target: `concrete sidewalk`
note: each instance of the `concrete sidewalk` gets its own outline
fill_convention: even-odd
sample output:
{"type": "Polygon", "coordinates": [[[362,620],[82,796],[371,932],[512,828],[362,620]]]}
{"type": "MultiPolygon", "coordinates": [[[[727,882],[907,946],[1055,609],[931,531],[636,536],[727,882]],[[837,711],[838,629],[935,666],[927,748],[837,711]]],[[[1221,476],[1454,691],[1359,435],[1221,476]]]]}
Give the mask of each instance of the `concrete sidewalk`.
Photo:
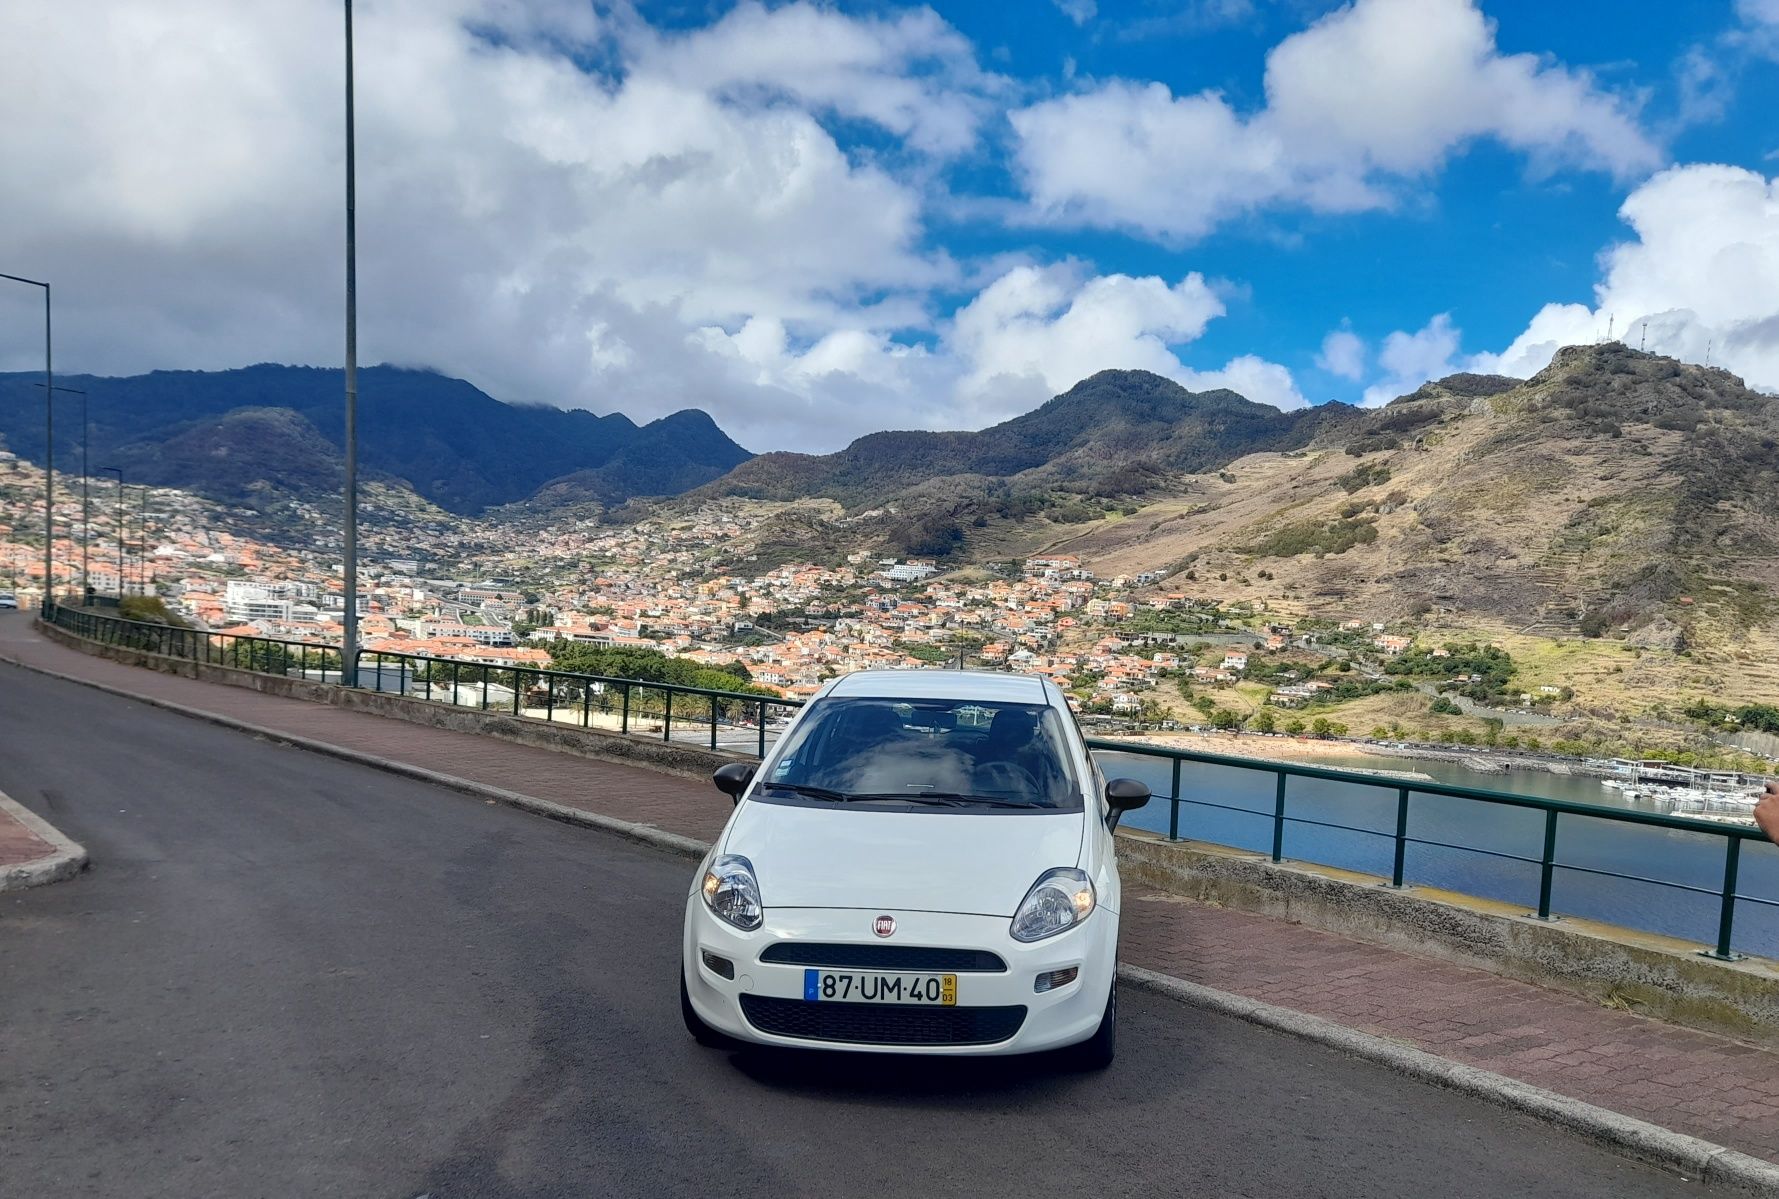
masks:
{"type": "MultiPolygon", "coordinates": [[[[1779,1163],[1779,1053],[1710,1034],[1682,1029],[1562,993],[1260,916],[1196,904],[1171,895],[1140,890],[1127,894],[1123,957],[1132,964],[1243,997],[1299,1011],[1779,1163]]],[[[728,802],[706,784],[652,771],[154,672],[93,657],[42,639],[23,616],[0,620],[0,659],[490,786],[703,840],[713,839],[728,815],[728,802]]]]}

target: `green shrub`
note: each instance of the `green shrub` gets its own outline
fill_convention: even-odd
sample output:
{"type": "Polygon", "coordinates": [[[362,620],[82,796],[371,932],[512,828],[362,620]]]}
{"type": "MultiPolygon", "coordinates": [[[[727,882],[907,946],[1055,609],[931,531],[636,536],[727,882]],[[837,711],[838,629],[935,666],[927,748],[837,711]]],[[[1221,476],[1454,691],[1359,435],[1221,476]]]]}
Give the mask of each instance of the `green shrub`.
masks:
{"type": "Polygon", "coordinates": [[[1372,521],[1343,518],[1328,522],[1305,521],[1288,524],[1275,531],[1259,544],[1251,548],[1251,552],[1261,556],[1290,557],[1308,553],[1339,554],[1355,546],[1375,542],[1378,533],[1372,521]]]}

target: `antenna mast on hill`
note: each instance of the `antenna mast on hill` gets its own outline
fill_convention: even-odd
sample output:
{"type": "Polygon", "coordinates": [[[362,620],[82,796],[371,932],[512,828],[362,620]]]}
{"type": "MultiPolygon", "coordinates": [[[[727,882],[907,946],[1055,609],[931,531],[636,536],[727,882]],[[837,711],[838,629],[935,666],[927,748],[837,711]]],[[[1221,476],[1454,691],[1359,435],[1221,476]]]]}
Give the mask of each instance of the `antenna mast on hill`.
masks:
{"type": "Polygon", "coordinates": [[[1708,341],[1707,351],[1704,364],[1708,368],[1711,364],[1711,359],[1714,341],[1708,341]]]}
{"type": "Polygon", "coordinates": [[[1612,340],[1615,319],[1615,315],[1609,315],[1609,325],[1606,338],[1607,342],[1612,340]]]}
{"type": "Polygon", "coordinates": [[[1643,352],[1645,348],[1647,332],[1647,319],[1642,324],[1640,334],[1639,351],[1643,352]]]}

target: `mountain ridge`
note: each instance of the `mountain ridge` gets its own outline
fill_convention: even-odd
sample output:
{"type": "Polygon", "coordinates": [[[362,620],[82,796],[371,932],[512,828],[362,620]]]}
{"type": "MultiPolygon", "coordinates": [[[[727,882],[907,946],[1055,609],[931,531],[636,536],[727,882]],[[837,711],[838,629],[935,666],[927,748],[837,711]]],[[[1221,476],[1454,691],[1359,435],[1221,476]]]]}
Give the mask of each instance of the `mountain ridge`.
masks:
{"type": "Polygon", "coordinates": [[[1347,420],[1359,410],[1340,403],[1287,411],[1254,402],[1226,389],[1194,393],[1164,377],[1142,370],[1103,370],[1032,410],[977,431],[883,431],[859,437],[842,450],[823,455],[776,452],[759,455],[698,490],[698,497],[736,496],[785,500],[819,495],[853,506],[888,502],[903,492],[952,478],[1011,480],[1033,471],[1048,470],[1050,478],[1030,480],[1035,484],[1076,482],[1108,495],[1143,490],[1166,472],[1199,469],[1248,449],[1302,445],[1330,425],[1347,420]]]}
{"type": "MultiPolygon", "coordinates": [[[[724,473],[752,455],[728,438],[708,415],[690,408],[640,426],[625,415],[499,401],[466,381],[423,369],[375,365],[359,371],[360,466],[366,477],[402,483],[439,506],[465,515],[527,499],[554,485],[557,496],[608,503],[695,486],[724,473]]],[[[321,488],[315,438],[334,451],[336,477],[341,470],[343,371],[333,368],[262,364],[225,371],[157,371],[135,376],[66,375],[57,385],[86,390],[92,417],[92,462],[122,465],[131,479],[186,489],[231,503],[265,491],[305,492],[321,488]],[[301,423],[284,422],[303,447],[298,462],[285,462],[273,446],[252,447],[240,440],[248,424],[232,414],[254,410],[259,427],[268,429],[266,412],[286,411],[301,423]],[[248,480],[239,464],[243,458],[256,460],[264,476],[248,480]]],[[[0,424],[15,453],[40,462],[43,450],[40,376],[24,372],[0,375],[0,424]]],[[[73,397],[58,395],[58,459],[79,452],[78,423],[67,419],[73,397]]]]}

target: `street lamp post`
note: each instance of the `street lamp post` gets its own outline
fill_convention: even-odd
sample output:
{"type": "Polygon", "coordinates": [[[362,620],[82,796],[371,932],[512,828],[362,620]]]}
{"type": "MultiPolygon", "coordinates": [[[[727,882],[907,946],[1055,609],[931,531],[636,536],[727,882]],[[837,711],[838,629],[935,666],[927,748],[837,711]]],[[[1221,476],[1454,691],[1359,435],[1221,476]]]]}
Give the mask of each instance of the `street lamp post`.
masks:
{"type": "Polygon", "coordinates": [[[358,638],[357,597],[357,492],[356,400],[357,396],[355,190],[354,82],[352,0],[344,0],[345,112],[346,337],[344,375],[345,403],[344,556],[344,610],[341,684],[347,687],[357,686],[356,651],[358,638]]]}
{"type": "Polygon", "coordinates": [[[121,469],[113,466],[100,467],[100,473],[112,473],[117,476],[118,490],[117,513],[118,543],[118,564],[117,568],[118,594],[120,602],[124,592],[125,532],[124,533],[125,511],[124,484],[121,469]]]}
{"type": "Polygon", "coordinates": [[[46,435],[45,458],[45,552],[44,588],[40,609],[44,616],[48,615],[53,585],[53,389],[51,314],[51,286],[47,282],[1,273],[0,278],[42,288],[44,296],[45,355],[45,419],[46,435]]]}
{"type": "Polygon", "coordinates": [[[83,602],[91,596],[89,550],[91,517],[90,513],[89,462],[88,454],[90,425],[86,390],[63,387],[52,387],[52,392],[80,395],[82,404],[81,455],[82,499],[82,586],[83,602]]]}

